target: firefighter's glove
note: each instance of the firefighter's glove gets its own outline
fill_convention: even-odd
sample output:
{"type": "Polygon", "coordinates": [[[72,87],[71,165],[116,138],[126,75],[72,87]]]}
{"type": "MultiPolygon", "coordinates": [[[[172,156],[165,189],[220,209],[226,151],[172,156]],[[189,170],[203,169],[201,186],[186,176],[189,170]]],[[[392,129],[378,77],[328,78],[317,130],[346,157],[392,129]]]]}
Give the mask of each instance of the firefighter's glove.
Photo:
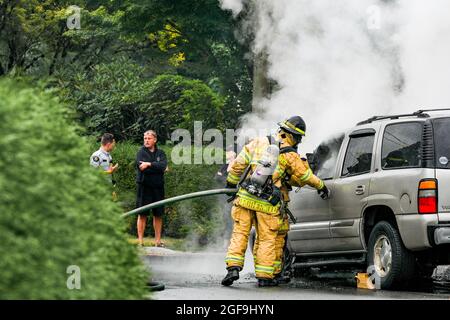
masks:
{"type": "Polygon", "coordinates": [[[324,185],[322,189],[318,190],[318,193],[323,200],[325,200],[329,199],[330,192],[329,191],[326,185],[324,185]]]}
{"type": "Polygon", "coordinates": [[[274,206],[278,204],[281,200],[281,192],[279,188],[274,186],[273,189],[273,191],[271,197],[269,199],[269,203],[274,206]]]}
{"type": "Polygon", "coordinates": [[[237,185],[232,183],[228,181],[226,181],[226,188],[231,189],[236,189],[237,185]]]}
{"type": "Polygon", "coordinates": [[[228,202],[232,202],[236,197],[236,191],[237,185],[235,184],[233,184],[228,181],[226,183],[226,188],[229,189],[234,189],[229,191],[231,192],[225,194],[232,196],[226,201],[228,202]]]}

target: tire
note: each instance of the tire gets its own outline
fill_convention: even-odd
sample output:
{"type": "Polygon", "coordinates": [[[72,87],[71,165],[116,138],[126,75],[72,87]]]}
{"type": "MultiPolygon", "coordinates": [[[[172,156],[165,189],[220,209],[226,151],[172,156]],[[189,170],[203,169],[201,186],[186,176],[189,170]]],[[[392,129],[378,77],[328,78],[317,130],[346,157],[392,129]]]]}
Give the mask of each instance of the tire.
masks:
{"type": "MultiPolygon", "coordinates": [[[[398,231],[392,224],[386,221],[381,221],[376,224],[370,235],[368,245],[368,267],[369,273],[375,271],[376,276],[371,278],[378,279],[379,289],[393,289],[402,287],[406,285],[408,281],[414,277],[416,261],[415,256],[408,250],[404,246],[398,231]]],[[[374,284],[377,285],[377,280],[374,284]]]]}

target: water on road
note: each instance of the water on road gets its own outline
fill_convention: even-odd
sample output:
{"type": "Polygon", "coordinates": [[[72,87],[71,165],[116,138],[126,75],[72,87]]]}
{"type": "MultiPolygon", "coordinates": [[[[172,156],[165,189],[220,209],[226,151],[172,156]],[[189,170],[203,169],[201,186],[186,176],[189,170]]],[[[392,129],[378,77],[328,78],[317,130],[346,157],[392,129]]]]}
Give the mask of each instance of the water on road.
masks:
{"type": "Polygon", "coordinates": [[[290,284],[269,288],[258,288],[254,274],[252,256],[247,252],[246,260],[244,268],[240,275],[240,279],[230,287],[224,287],[219,283],[226,273],[224,259],[225,252],[184,253],[160,248],[144,248],[142,258],[152,271],[152,280],[165,284],[165,290],[154,293],[152,298],[162,300],[289,300],[331,299],[335,300],[348,299],[450,299],[450,293],[435,293],[431,288],[426,288],[408,292],[402,291],[369,290],[356,288],[353,272],[318,272],[314,275],[292,279],[290,284]]]}

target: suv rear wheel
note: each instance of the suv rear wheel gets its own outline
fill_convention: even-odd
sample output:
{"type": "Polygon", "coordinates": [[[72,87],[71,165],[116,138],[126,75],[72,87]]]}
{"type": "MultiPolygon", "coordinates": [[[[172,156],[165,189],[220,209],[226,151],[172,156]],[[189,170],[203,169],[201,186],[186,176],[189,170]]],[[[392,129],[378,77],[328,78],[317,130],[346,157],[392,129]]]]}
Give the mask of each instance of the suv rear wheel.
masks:
{"type": "Polygon", "coordinates": [[[381,289],[397,288],[405,285],[407,280],[411,279],[414,275],[415,265],[415,256],[408,250],[405,247],[396,228],[390,223],[386,221],[381,221],[376,224],[370,235],[368,245],[368,266],[374,266],[371,268],[376,273],[376,277],[379,277],[379,281],[381,289]]]}

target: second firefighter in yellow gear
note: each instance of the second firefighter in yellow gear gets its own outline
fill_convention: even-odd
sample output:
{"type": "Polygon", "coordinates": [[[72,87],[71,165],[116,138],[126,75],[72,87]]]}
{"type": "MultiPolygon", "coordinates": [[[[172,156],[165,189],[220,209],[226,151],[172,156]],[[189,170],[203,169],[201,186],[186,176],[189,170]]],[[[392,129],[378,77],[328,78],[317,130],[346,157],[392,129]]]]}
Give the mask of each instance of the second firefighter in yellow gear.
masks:
{"type": "MultiPolygon", "coordinates": [[[[323,181],[313,174],[306,159],[300,157],[298,153],[291,149],[287,149],[288,152],[282,153],[280,156],[279,164],[280,168],[275,171],[278,172],[283,172],[281,179],[278,179],[277,172],[273,179],[282,183],[281,188],[283,201],[283,205],[287,207],[290,200],[289,193],[291,187],[301,187],[308,185],[318,190],[322,190],[326,188],[323,181]]],[[[274,273],[276,278],[281,275],[284,261],[283,260],[286,239],[289,229],[289,220],[287,214],[284,214],[282,223],[276,239],[276,254],[275,269],[274,273]]],[[[281,146],[281,150],[288,148],[290,139],[283,139],[281,146]]]]}
{"type": "MultiPolygon", "coordinates": [[[[273,178],[275,184],[280,187],[282,192],[283,206],[287,207],[290,200],[289,195],[289,191],[294,187],[301,187],[308,185],[318,190],[324,200],[328,197],[329,191],[322,180],[314,175],[306,159],[301,157],[297,152],[296,148],[301,141],[303,136],[305,135],[306,127],[301,117],[295,116],[279,124],[280,128],[277,138],[280,142],[280,153],[279,162],[273,178]]],[[[276,278],[280,277],[285,261],[283,261],[285,244],[289,229],[289,221],[288,216],[284,213],[282,223],[276,239],[276,254],[275,269],[274,273],[276,278]]]]}

